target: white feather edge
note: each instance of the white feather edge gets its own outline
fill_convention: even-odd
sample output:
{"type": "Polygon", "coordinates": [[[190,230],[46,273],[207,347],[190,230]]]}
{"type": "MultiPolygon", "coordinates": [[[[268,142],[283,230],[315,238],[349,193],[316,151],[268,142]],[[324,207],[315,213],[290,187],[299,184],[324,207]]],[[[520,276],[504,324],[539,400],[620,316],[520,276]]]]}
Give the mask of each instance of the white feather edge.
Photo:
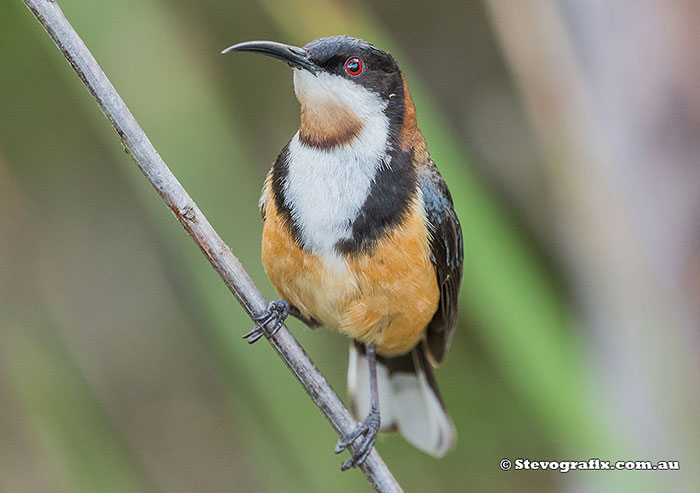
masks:
{"type": "MultiPolygon", "coordinates": [[[[416,374],[398,373],[390,376],[387,368],[378,362],[377,368],[381,425],[383,430],[389,429],[395,426],[408,442],[424,452],[436,457],[442,457],[455,445],[456,435],[453,422],[430,387],[424,372],[420,370],[416,374]]],[[[348,389],[357,416],[362,419],[370,410],[369,384],[369,370],[366,357],[358,352],[351,343],[348,373],[348,389]]],[[[421,369],[420,363],[414,353],[414,363],[416,368],[421,369]]]]}
{"type": "MultiPolygon", "coordinates": [[[[354,344],[351,342],[348,369],[348,393],[353,404],[353,411],[360,420],[369,413],[371,405],[369,387],[369,366],[366,356],[359,353],[354,344]]],[[[393,402],[388,370],[384,365],[378,364],[377,371],[381,426],[381,430],[387,430],[396,425],[396,420],[392,406],[393,402]]]]}

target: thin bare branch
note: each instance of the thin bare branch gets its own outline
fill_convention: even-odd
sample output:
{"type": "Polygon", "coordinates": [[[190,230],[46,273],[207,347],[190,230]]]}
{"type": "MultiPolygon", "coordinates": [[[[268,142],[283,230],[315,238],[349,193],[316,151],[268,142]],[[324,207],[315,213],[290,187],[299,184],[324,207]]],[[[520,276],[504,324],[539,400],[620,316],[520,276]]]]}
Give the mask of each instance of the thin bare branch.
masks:
{"type": "MultiPolygon", "coordinates": [[[[259,316],[267,308],[267,302],[231,250],[223,241],[179,182],[166,165],[148,138],[81,39],[53,0],[23,0],[45,29],[88,89],[119,135],[126,148],[131,154],[146,177],[202,251],[250,317],[259,316]]],[[[340,437],[348,436],[355,428],[357,424],[338,396],[287,328],[283,327],[268,340],[340,437]]],[[[376,491],[387,492],[398,492],[402,489],[374,449],[360,468],[376,491]]]]}

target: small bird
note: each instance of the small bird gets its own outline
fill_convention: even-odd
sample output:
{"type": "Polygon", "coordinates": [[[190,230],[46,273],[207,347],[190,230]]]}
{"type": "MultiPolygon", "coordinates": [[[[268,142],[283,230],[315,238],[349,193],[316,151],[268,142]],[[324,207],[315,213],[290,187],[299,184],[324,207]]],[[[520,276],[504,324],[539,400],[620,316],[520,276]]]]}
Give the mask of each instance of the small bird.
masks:
{"type": "Polygon", "coordinates": [[[417,124],[415,108],[404,77],[392,56],[361,39],[341,35],[313,40],[302,48],[269,41],[251,41],[233,45],[221,53],[237,51],[267,55],[287,62],[293,69],[294,92],[301,106],[300,129],[278,155],[265,181],[260,202],[263,219],[262,260],[267,275],[282,298],[272,302],[253,330],[244,336],[251,342],[274,333],[290,313],[313,327],[320,325],[347,335],[351,339],[348,378],[351,407],[356,416],[367,416],[351,435],[340,439],[335,449],[337,454],[355,442],[357,451],[341,466],[343,470],[360,465],[372,451],[378,430],[399,431],[413,446],[440,458],[454,446],[456,434],[433,375],[433,368],[442,362],[450,344],[457,317],[457,301],[462,275],[463,252],[462,233],[448,188],[428,152],[425,140],[417,124]]]}

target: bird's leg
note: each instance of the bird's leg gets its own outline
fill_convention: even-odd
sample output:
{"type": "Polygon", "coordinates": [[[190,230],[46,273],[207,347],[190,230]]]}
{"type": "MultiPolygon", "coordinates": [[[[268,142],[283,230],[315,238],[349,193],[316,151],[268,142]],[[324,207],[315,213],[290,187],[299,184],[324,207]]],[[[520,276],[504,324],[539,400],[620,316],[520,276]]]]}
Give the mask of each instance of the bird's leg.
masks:
{"type": "Polygon", "coordinates": [[[370,399],[371,407],[369,413],[363,421],[350,436],[339,440],[335,448],[335,453],[340,453],[352,443],[357,442],[357,448],[350,458],[343,463],[341,467],[343,471],[352,467],[356,467],[362,464],[370,453],[376,440],[376,436],[380,426],[380,415],[378,397],[378,387],[376,365],[376,348],[373,344],[366,346],[366,354],[369,365],[370,387],[370,399]]]}
{"type": "Polygon", "coordinates": [[[289,315],[294,317],[306,324],[309,328],[314,329],[320,327],[320,323],[314,319],[310,317],[308,318],[301,313],[299,309],[292,305],[290,306],[289,315]]]}
{"type": "Polygon", "coordinates": [[[252,317],[256,323],[253,329],[243,336],[251,344],[255,342],[263,336],[270,337],[280,328],[289,314],[290,310],[290,304],[282,299],[270,302],[264,312],[258,316],[252,317]]]}

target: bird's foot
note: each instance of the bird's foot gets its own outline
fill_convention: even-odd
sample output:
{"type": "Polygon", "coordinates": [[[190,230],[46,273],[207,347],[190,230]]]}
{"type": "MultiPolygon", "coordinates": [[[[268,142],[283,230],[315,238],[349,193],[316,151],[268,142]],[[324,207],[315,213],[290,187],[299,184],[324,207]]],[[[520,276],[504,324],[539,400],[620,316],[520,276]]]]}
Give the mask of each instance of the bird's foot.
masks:
{"type": "Polygon", "coordinates": [[[256,323],[253,329],[242,337],[247,339],[249,344],[254,343],[263,336],[270,337],[282,326],[289,313],[290,307],[289,303],[281,299],[275,300],[269,303],[265,311],[259,316],[252,318],[256,323]]]}
{"type": "Polygon", "coordinates": [[[341,466],[341,470],[345,471],[351,468],[360,466],[366,459],[373,448],[380,425],[380,415],[378,409],[373,408],[361,424],[355,430],[350,436],[339,440],[334,450],[336,454],[340,453],[348,447],[352,443],[357,443],[357,447],[350,458],[345,461],[341,466]]]}

